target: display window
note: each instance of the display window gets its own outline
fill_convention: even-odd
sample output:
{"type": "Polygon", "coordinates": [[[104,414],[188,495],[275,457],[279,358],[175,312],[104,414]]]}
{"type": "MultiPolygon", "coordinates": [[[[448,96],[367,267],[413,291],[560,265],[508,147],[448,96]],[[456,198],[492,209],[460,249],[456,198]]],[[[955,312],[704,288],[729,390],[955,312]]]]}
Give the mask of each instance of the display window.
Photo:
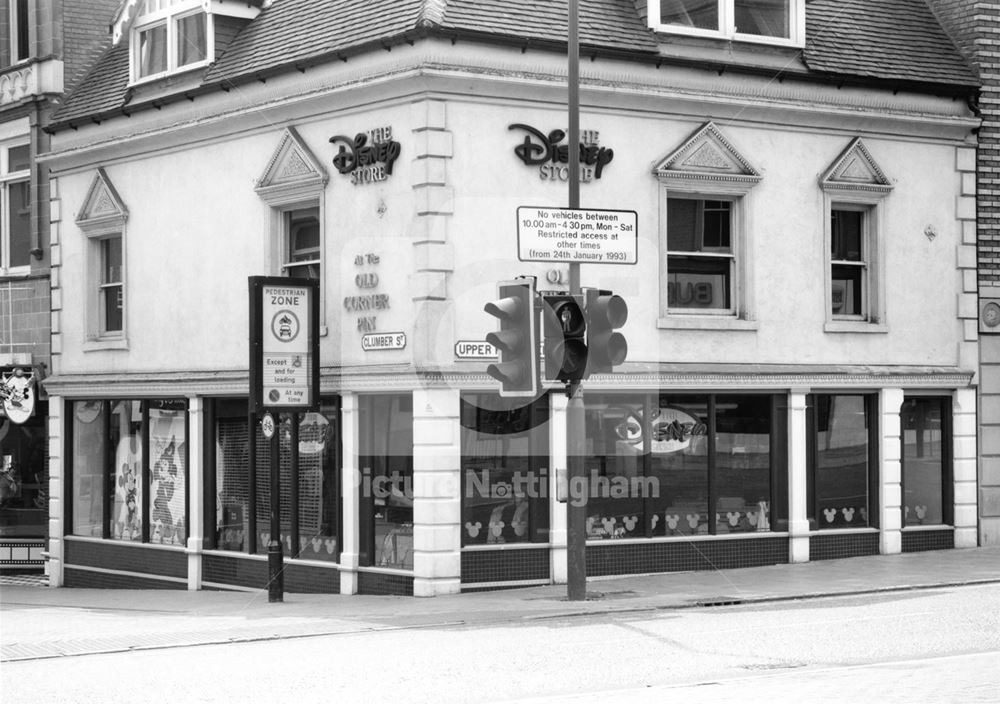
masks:
{"type": "Polygon", "coordinates": [[[872,394],[814,394],[809,397],[807,444],[808,461],[807,484],[810,526],[815,529],[855,528],[876,527],[878,491],[877,454],[877,397],[872,394]]]}
{"type": "Polygon", "coordinates": [[[187,540],[187,478],[188,474],[187,437],[187,400],[157,400],[117,399],[70,402],[70,465],[69,469],[71,498],[70,534],[133,542],[184,546],[187,540]]]}
{"type": "Polygon", "coordinates": [[[602,539],[710,535],[771,531],[786,525],[786,463],[782,449],[785,427],[778,396],[766,395],[660,393],[656,394],[589,394],[585,397],[588,446],[585,461],[588,539],[602,539]]]}
{"type": "Polygon", "coordinates": [[[906,397],[901,409],[902,456],[903,525],[907,527],[926,525],[950,525],[953,521],[950,429],[951,403],[948,397],[906,397]]]}
{"type": "Polygon", "coordinates": [[[0,538],[44,538],[48,532],[48,436],[46,427],[47,415],[47,401],[38,401],[35,408],[35,414],[22,424],[13,423],[10,419],[0,419],[0,525],[0,538]]]}
{"type": "Polygon", "coordinates": [[[412,396],[407,394],[359,396],[359,463],[361,491],[359,536],[360,540],[359,557],[361,565],[413,570],[413,425],[412,396]]]}
{"type": "Polygon", "coordinates": [[[461,399],[462,545],[491,545],[548,541],[549,453],[548,396],[544,396],[527,405],[520,399],[507,399],[494,394],[464,394],[461,399]]]}
{"type": "MultiPolygon", "coordinates": [[[[278,426],[280,454],[279,459],[281,494],[279,498],[281,533],[284,554],[292,558],[337,562],[341,551],[341,469],[340,406],[338,397],[324,397],[318,412],[282,414],[278,426]]],[[[210,403],[210,422],[215,440],[214,459],[209,474],[209,484],[214,486],[214,534],[207,538],[214,549],[266,554],[270,535],[270,446],[257,423],[250,418],[246,399],[219,399],[210,403]]]]}

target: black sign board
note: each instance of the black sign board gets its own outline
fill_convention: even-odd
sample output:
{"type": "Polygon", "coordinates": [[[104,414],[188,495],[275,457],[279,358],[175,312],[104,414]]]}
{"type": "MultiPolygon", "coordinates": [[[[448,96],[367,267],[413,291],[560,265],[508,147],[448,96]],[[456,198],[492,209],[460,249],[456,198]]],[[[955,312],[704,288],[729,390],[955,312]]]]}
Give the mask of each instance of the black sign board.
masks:
{"type": "Polygon", "coordinates": [[[319,284],[317,280],[300,278],[252,276],[249,280],[250,340],[250,402],[253,413],[319,410],[319,284]]]}

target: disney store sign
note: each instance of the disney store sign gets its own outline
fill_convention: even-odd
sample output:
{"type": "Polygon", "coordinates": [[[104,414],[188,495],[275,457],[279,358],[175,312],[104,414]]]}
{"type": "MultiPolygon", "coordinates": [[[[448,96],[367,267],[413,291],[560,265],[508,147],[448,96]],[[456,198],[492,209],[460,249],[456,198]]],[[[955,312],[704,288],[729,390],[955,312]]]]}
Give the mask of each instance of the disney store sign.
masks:
{"type": "MultiPolygon", "coordinates": [[[[565,131],[558,129],[545,133],[531,126],[524,124],[517,123],[509,125],[509,130],[520,130],[526,133],[522,142],[514,147],[514,154],[527,166],[539,166],[539,176],[541,180],[560,181],[567,181],[569,177],[569,168],[570,144],[561,144],[567,135],[565,131]]],[[[599,132],[595,130],[586,130],[581,132],[580,155],[580,182],[587,182],[601,178],[604,169],[614,158],[614,150],[599,145],[599,132]]]]}
{"type": "Polygon", "coordinates": [[[392,139],[392,129],[388,125],[356,134],[353,139],[340,135],[330,137],[329,142],[337,146],[338,150],[332,161],[338,172],[344,175],[350,175],[352,184],[356,185],[384,181],[392,174],[393,166],[401,151],[400,143],[392,139]]]}

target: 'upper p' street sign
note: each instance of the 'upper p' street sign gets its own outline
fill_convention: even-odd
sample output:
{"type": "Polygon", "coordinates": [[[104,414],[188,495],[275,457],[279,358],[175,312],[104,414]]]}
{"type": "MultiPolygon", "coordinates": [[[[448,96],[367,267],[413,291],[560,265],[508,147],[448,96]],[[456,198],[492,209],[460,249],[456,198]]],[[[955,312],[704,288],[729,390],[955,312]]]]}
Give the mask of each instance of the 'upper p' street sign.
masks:
{"type": "Polygon", "coordinates": [[[280,277],[250,277],[250,365],[251,399],[254,411],[291,411],[319,408],[319,347],[318,284],[317,280],[280,277]]]}

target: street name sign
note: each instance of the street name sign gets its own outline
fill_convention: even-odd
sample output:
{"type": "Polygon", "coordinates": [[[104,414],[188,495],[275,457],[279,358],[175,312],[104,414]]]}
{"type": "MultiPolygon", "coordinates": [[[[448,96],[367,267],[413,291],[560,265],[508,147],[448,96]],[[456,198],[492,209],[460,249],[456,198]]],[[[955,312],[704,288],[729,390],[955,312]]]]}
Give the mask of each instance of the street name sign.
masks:
{"type": "Polygon", "coordinates": [[[637,215],[636,211],[557,208],[543,208],[521,205],[517,210],[518,256],[520,261],[580,263],[621,264],[637,264],[637,215]]]}

